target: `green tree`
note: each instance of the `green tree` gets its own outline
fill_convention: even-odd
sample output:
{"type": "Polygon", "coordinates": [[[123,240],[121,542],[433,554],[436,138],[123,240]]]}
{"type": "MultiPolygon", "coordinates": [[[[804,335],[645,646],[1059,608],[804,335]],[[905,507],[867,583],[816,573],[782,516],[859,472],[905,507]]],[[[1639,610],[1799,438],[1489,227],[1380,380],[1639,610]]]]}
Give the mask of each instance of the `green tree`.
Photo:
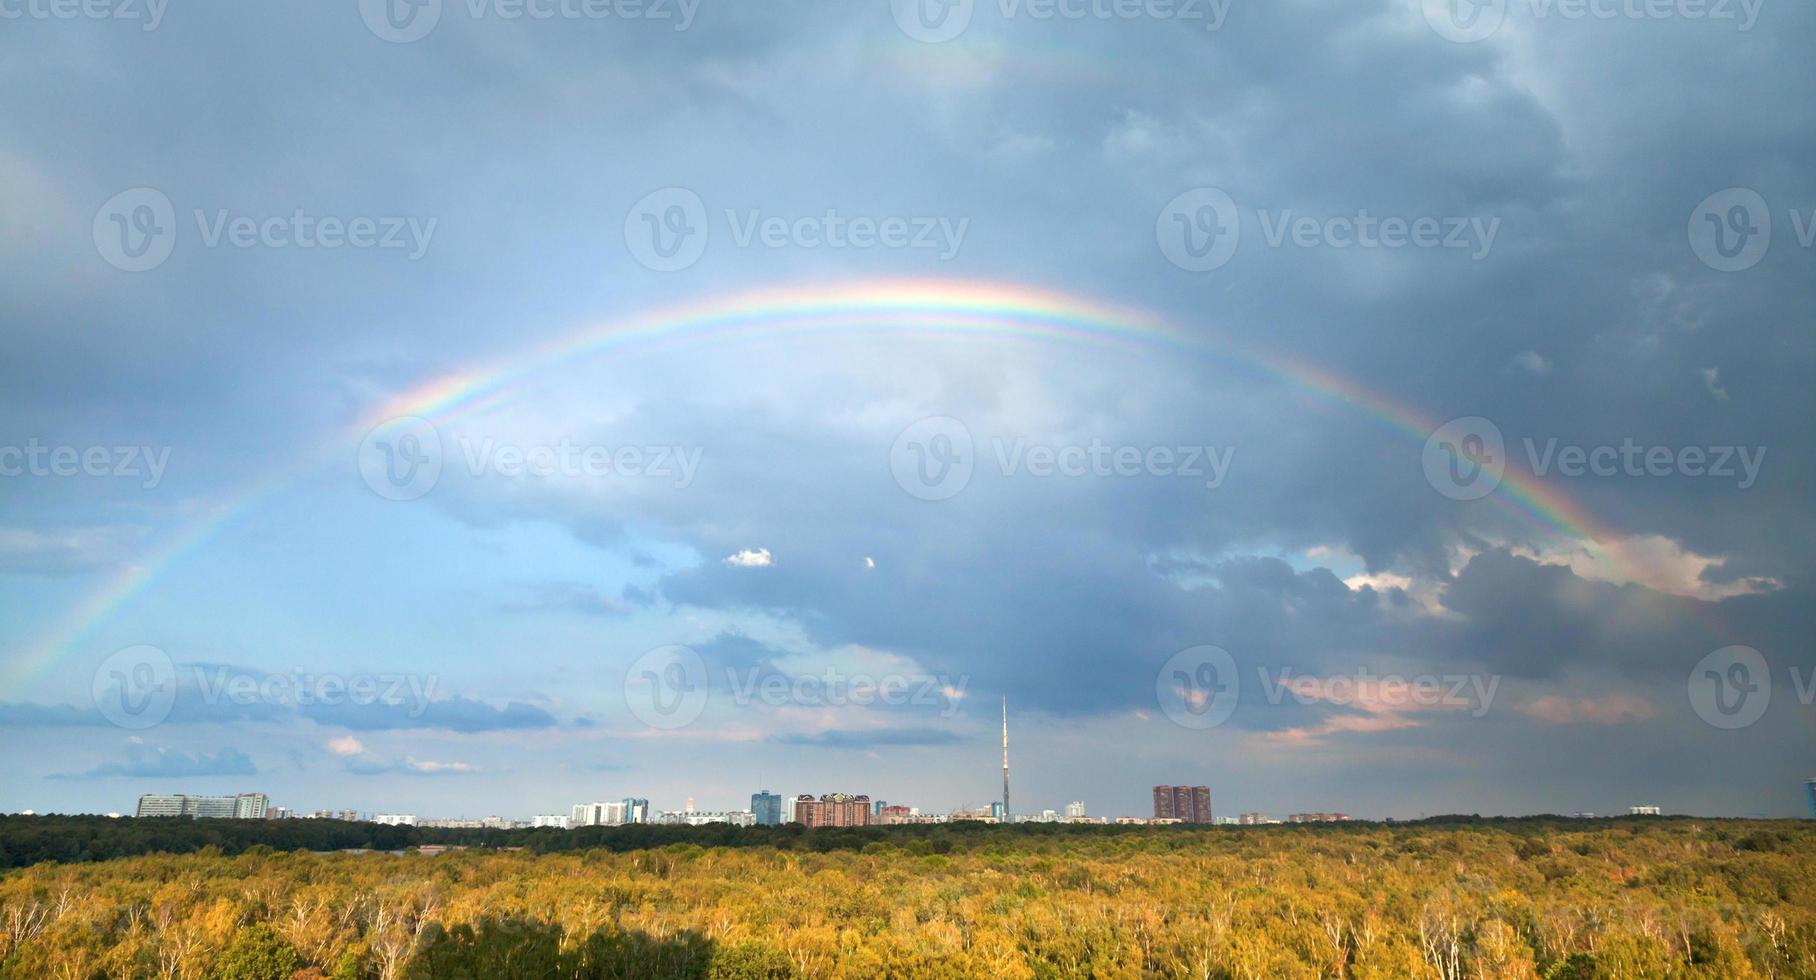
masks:
{"type": "Polygon", "coordinates": [[[260,924],[239,930],[214,970],[215,980],[289,980],[299,967],[299,957],[296,951],[268,925],[260,924]]]}

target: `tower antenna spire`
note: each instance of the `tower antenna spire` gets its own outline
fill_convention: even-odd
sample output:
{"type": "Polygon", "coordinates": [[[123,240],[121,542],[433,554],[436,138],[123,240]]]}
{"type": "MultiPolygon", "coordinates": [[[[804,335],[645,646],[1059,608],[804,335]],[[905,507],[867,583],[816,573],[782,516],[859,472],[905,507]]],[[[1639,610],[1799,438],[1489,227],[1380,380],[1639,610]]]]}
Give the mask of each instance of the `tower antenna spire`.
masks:
{"type": "Polygon", "coordinates": [[[1008,823],[1010,819],[1009,764],[1006,695],[1002,699],[1003,795],[1002,806],[1002,823],[1008,823]]]}

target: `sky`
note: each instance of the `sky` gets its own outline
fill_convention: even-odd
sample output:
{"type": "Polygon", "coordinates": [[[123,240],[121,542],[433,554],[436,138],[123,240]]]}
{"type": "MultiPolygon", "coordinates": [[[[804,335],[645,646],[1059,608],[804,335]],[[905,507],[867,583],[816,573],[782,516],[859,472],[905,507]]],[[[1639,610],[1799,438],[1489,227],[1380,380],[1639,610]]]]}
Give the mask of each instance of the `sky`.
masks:
{"type": "Polygon", "coordinates": [[[1816,766],[1812,287],[1816,287],[1816,8],[1780,0],[1121,0],[777,0],[367,0],[266,4],[195,0],[3,0],[0,15],[0,585],[0,810],[130,812],[141,792],[264,792],[290,808],[518,818],[635,796],[659,809],[744,809],[751,793],[859,793],[940,813],[1000,798],[1000,717],[1008,705],[1014,810],[1147,815],[1154,784],[1208,784],[1217,815],[1626,812],[1800,816],[1816,766]]]}

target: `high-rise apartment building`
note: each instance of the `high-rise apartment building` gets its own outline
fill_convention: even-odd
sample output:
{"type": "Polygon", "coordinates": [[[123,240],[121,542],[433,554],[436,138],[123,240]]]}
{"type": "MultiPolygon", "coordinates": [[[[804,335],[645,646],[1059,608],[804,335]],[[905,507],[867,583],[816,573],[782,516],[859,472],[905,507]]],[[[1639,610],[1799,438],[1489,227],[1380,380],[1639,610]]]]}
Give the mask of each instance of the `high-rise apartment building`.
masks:
{"type": "Polygon", "coordinates": [[[755,823],[760,826],[776,826],[783,822],[782,797],[767,790],[762,790],[752,795],[750,809],[754,816],[755,823]]]}
{"type": "Polygon", "coordinates": [[[1065,806],[1065,815],[1068,820],[1074,820],[1086,817],[1086,811],[1085,804],[1081,801],[1072,801],[1065,806]]]}
{"type": "Polygon", "coordinates": [[[874,823],[870,797],[861,794],[853,796],[842,793],[821,795],[818,799],[805,793],[794,800],[793,821],[807,827],[830,827],[867,826],[874,823]]]}
{"type": "Polygon", "coordinates": [[[1170,819],[1188,823],[1213,823],[1209,790],[1207,786],[1154,786],[1153,791],[1153,819],[1170,819]]]}
{"type": "Polygon", "coordinates": [[[239,819],[265,819],[269,809],[268,797],[262,793],[246,793],[233,796],[197,796],[178,794],[146,794],[139,798],[136,817],[183,816],[196,818],[239,819]]]}
{"type": "Polygon", "coordinates": [[[626,798],[618,801],[605,801],[574,805],[568,818],[568,827],[573,828],[592,826],[613,826],[650,822],[648,799],[626,798]]]}

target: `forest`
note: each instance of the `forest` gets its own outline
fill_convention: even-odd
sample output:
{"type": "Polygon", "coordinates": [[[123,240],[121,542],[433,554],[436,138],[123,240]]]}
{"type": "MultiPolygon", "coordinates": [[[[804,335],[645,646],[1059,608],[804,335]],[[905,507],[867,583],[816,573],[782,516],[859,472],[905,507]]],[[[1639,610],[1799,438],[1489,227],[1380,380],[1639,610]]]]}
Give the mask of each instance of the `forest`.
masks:
{"type": "MultiPolygon", "coordinates": [[[[210,841],[221,821],[113,821],[87,829],[82,856],[0,871],[0,977],[326,978],[915,977],[1475,978],[1816,977],[1816,823],[1797,821],[1447,819],[1407,824],[1186,828],[940,826],[804,832],[796,828],[642,828],[644,837],[555,832],[436,832],[353,824],[296,830],[323,840],[210,841]],[[473,834],[470,849],[428,854],[414,849],[436,834],[473,834]]],[[[0,820],[0,840],[17,862],[60,822],[67,831],[88,817],[0,820]]],[[[317,821],[241,822],[272,834],[317,821]]]]}

